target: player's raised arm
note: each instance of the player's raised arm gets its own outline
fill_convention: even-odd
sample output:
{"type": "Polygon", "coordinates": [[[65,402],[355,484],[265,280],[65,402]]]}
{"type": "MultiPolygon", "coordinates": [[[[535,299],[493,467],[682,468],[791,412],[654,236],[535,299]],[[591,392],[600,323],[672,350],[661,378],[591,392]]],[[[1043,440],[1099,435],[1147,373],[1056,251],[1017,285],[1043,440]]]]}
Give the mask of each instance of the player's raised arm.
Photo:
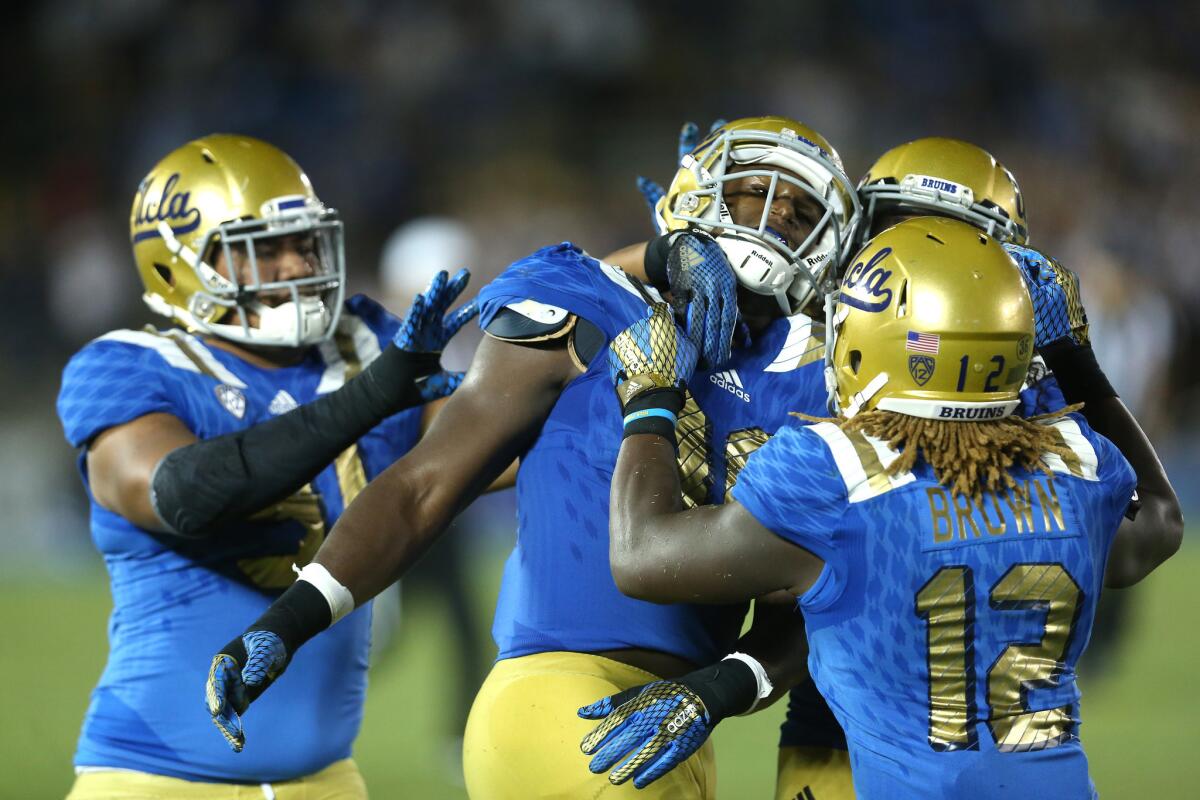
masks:
{"type": "Polygon", "coordinates": [[[782,589],[789,603],[782,609],[763,603],[751,631],[739,641],[739,649],[719,662],[680,677],[635,687],[578,710],[581,717],[603,720],[580,744],[593,772],[612,771],[608,779],[616,785],[631,779],[640,789],[668,772],[698,749],[723,717],[749,712],[782,694],[804,676],[807,649],[793,596],[820,574],[821,560],[773,535],[736,502],[683,511],[675,446],[675,416],[683,406],[682,387],[695,366],[696,348],[673,323],[664,306],[657,306],[650,315],[618,336],[610,348],[610,368],[624,412],[625,432],[610,494],[610,560],[616,585],[627,595],[656,602],[737,600],[782,589]],[[730,571],[732,561],[748,567],[730,571]]]}
{"type": "Polygon", "coordinates": [[[1137,477],[1137,494],[1113,541],[1106,570],[1105,587],[1122,588],[1137,583],[1178,550],[1182,540],[1183,518],[1179,501],[1154,448],[1097,363],[1088,335],[1086,314],[1079,300],[1078,276],[1052,259],[1030,248],[1009,248],[1010,253],[1019,264],[1034,302],[1037,346],[1054,374],[1067,403],[1084,402],[1082,412],[1092,428],[1113,442],[1132,466],[1137,477]]]}
{"type": "Polygon", "coordinates": [[[804,551],[775,537],[737,503],[683,510],[675,448],[675,416],[683,406],[682,386],[695,367],[696,349],[671,320],[665,306],[657,306],[651,315],[617,336],[610,348],[610,368],[624,412],[625,434],[614,475],[610,500],[610,561],[616,583],[625,595],[655,602],[735,602],[801,584],[820,562],[804,551]],[[747,570],[736,580],[729,579],[729,561],[762,563],[763,570],[747,570]],[[680,542],[686,542],[687,559],[680,559],[680,542]]]}
{"type": "Polygon", "coordinates": [[[561,339],[538,346],[515,345],[487,337],[481,344],[464,381],[415,448],[372,481],[346,509],[310,565],[300,572],[300,578],[247,630],[224,647],[214,659],[205,694],[215,722],[236,750],[245,741],[239,715],[284,669],[299,646],[392,583],[412,565],[458,513],[506,469],[536,433],[565,383],[578,373],[561,339]]]}

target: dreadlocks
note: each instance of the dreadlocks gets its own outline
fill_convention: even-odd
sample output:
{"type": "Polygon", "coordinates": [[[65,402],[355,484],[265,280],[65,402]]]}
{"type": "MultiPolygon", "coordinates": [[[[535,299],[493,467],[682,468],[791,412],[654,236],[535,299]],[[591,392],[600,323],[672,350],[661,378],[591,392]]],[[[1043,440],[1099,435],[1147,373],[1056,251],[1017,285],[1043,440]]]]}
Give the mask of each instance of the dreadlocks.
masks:
{"type": "Polygon", "coordinates": [[[846,431],[858,431],[886,442],[889,448],[901,454],[886,469],[891,476],[911,471],[919,456],[931,465],[940,484],[949,487],[952,495],[964,495],[978,505],[984,491],[1001,493],[1017,485],[1008,470],[1015,465],[1031,470],[1049,471],[1040,459],[1047,452],[1069,461],[1074,456],[1057,429],[1047,424],[1081,408],[1081,403],[1055,412],[1026,419],[1013,416],[998,420],[975,422],[955,422],[922,418],[891,411],[871,410],[847,419],[824,420],[800,414],[796,415],[814,421],[830,421],[846,431]]]}

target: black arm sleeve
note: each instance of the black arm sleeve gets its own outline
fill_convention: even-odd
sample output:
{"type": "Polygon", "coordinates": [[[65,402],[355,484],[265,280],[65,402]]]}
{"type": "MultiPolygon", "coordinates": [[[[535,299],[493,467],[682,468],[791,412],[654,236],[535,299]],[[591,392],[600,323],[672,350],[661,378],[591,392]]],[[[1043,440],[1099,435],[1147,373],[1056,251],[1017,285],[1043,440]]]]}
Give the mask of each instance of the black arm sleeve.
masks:
{"type": "Polygon", "coordinates": [[[151,503],[161,520],[178,536],[198,539],[213,534],[223,523],[244,518],[282,500],[309,482],[340,453],[388,416],[422,402],[414,380],[437,369],[438,353],[408,353],[390,344],[370,366],[338,390],[277,417],[244,430],[178,448],[159,461],[150,482],[151,503]]]}

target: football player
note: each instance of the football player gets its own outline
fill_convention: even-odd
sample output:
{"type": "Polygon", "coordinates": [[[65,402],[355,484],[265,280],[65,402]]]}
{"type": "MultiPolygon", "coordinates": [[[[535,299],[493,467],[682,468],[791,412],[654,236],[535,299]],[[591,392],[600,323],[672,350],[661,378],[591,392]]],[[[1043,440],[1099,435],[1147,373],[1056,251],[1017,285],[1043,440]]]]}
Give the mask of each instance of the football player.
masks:
{"type": "MultiPolygon", "coordinates": [[[[1013,247],[1027,241],[1024,207],[1019,188],[1010,172],[985,150],[963,141],[932,136],[901,145],[880,156],[857,187],[865,212],[859,231],[862,242],[886,227],[915,216],[932,215],[964,219],[1013,247]]],[[[807,676],[790,692],[787,717],[782,727],[777,774],[776,800],[843,800],[854,797],[845,737],[831,711],[807,676]]],[[[1035,354],[1027,387],[1022,391],[1020,413],[1024,415],[1061,408],[1064,404],[1056,383],[1039,355],[1035,354]]],[[[667,193],[650,180],[638,178],[638,186],[650,206],[655,227],[663,232],[667,229],[661,211],[667,193]]],[[[699,129],[694,123],[686,123],[680,133],[680,153],[685,154],[695,147],[699,129]]],[[[667,276],[650,268],[647,277],[658,286],[667,286],[667,276]]],[[[812,414],[821,413],[821,409],[795,404],[793,410],[812,414]]],[[[671,233],[653,239],[648,250],[653,252],[671,233]]],[[[594,714],[612,703],[581,709],[581,713],[594,714]]],[[[818,373],[808,373],[811,380],[824,380],[818,373]]],[[[719,275],[719,263],[707,274],[719,275]]],[[[605,761],[597,758],[592,765],[599,768],[605,761]]],[[[819,309],[808,308],[809,315],[819,315],[819,309]]],[[[623,263],[628,272],[636,265],[623,263]]],[[[648,268],[656,262],[647,257],[648,268]]],[[[1023,247],[1013,258],[1027,251],[1023,247]]]]}
{"type": "MultiPolygon", "coordinates": [[[[468,792],[475,798],[614,796],[635,794],[634,786],[591,774],[578,763],[577,743],[590,726],[572,712],[583,703],[662,676],[681,676],[728,653],[729,657],[699,679],[723,697],[728,676],[753,685],[753,697],[711,712],[737,714],[772,696],[771,674],[789,686],[803,670],[805,654],[793,608],[760,605],[752,632],[737,642],[746,605],[659,605],[623,598],[612,581],[606,524],[610,480],[620,442],[618,410],[612,404],[603,347],[662,298],[659,292],[565,242],[518,261],[480,294],[482,324],[487,333],[465,381],[414,451],[371,483],[348,509],[315,559],[335,581],[299,579],[265,615],[215,656],[243,679],[213,686],[217,724],[241,730],[237,715],[280,674],[298,647],[405,572],[449,521],[506,464],[518,455],[518,543],[507,564],[493,628],[500,657],[476,700],[466,732],[464,759],[468,792]],[[785,626],[785,633],[763,634],[765,623],[785,626]]],[[[834,151],[820,135],[794,120],[769,117],[738,120],[716,130],[683,160],[662,213],[672,235],[663,248],[629,247],[620,257],[662,261],[690,330],[704,348],[707,371],[676,409],[681,433],[680,464],[694,504],[721,500],[747,453],[786,419],[796,397],[816,408],[824,407],[820,338],[814,338],[812,320],[791,315],[824,291],[829,269],[850,251],[858,212],[857,199],[834,151]],[[731,304],[712,303],[713,265],[728,273],[723,247],[736,254],[737,306],[754,332],[752,347],[729,350],[731,304]]],[[[642,794],[647,797],[712,797],[715,791],[710,747],[642,794]]]]}
{"type": "MultiPolygon", "coordinates": [[[[971,143],[944,137],[926,137],[895,146],[877,159],[858,183],[858,193],[864,209],[863,222],[858,231],[862,243],[883,230],[912,217],[928,215],[960,219],[973,225],[1004,244],[1014,258],[1020,258],[1029,237],[1023,196],[1014,175],[989,152],[971,143]]],[[[845,800],[854,797],[845,736],[809,678],[790,693],[786,718],[781,728],[777,777],[776,800],[845,800]]],[[[1063,408],[1064,400],[1040,353],[1035,352],[1016,413],[1025,416],[1063,408]]]]}
{"type": "MultiPolygon", "coordinates": [[[[614,339],[609,359],[622,404],[648,412],[652,422],[629,421],[614,477],[610,522],[614,577],[623,592],[645,600],[729,602],[783,589],[795,596],[807,619],[811,674],[845,729],[859,798],[1094,797],[1078,732],[1078,695],[1073,668],[1086,644],[1101,585],[1122,586],[1141,579],[1177,549],[1183,531],[1178,502],[1149,443],[1070,329],[1078,300],[1054,265],[1022,276],[997,242],[963,222],[928,217],[906,221],[879,234],[858,256],[838,296],[830,345],[838,418],[784,428],[749,459],[726,505],[684,510],[668,421],[695,361],[695,351],[661,308],[614,339]],[[1071,351],[1071,369],[1059,375],[1066,395],[1083,398],[1085,417],[1065,410],[1031,421],[1013,415],[1034,346],[1071,351]]],[[[685,680],[653,682],[599,708],[613,713],[585,739],[585,749],[624,772],[678,759],[707,736],[709,693],[685,680]],[[670,700],[676,712],[663,723],[644,711],[670,700]]],[[[737,703],[754,691],[746,684],[737,703]]]]}
{"type": "Polygon", "coordinates": [[[71,359],[64,374],[57,407],[69,442],[80,449],[79,465],[91,504],[91,532],[110,574],[113,601],[108,662],[87,711],[74,762],[78,773],[71,800],[141,797],[235,798],[251,783],[276,798],[361,798],[367,794],[350,752],[363,713],[370,611],[362,609],[296,659],[290,683],[260,705],[261,746],[240,758],[215,737],[194,696],[229,618],[258,615],[299,573],[320,581],[324,568],[309,562],[340,513],[369,480],[415,445],[433,401],[450,393],[462,378],[442,371],[437,357],[446,341],[477,312],[473,305],[443,317],[468,280],[465,270],[451,281],[441,272],[402,322],[363,295],[345,300],[342,221],[317,197],[307,176],[289,156],[270,144],[244,136],[212,135],[188,143],[163,158],[139,185],[131,213],[130,236],[147,306],[175,323],[165,330],[114,330],[92,341],[71,359]]]}

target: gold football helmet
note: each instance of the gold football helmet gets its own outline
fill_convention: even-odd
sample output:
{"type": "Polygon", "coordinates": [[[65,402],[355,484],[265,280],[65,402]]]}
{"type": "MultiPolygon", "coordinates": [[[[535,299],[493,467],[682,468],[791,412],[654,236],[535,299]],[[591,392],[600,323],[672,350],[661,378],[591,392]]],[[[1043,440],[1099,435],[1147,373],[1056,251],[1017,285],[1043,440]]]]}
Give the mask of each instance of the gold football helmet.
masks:
{"type": "Polygon", "coordinates": [[[724,249],[742,286],[755,293],[775,297],[787,315],[800,311],[817,292],[833,289],[828,278],[851,251],[861,210],[857,196],[837,154],[824,137],[802,123],[784,117],[772,116],[734,120],[715,130],[689,154],[685,155],[669,188],[657,207],[662,230],[678,230],[694,226],[712,233],[724,249]],[[767,225],[779,181],[795,185],[817,201],[825,211],[810,235],[793,249],[767,225]],[[724,188],[727,181],[757,175],[772,179],[759,221],[751,225],[735,224],[724,201],[724,188]]]}
{"type": "Polygon", "coordinates": [[[1007,417],[1016,407],[1033,351],[1034,327],[1032,304],[1018,268],[997,240],[964,222],[945,218],[921,217],[903,221],[870,240],[854,259],[835,298],[830,299],[828,378],[839,410],[846,418],[873,408],[938,420],[982,421],[1007,417]]]}
{"type": "Polygon", "coordinates": [[[888,151],[873,164],[860,182],[858,190],[865,212],[860,234],[865,239],[879,232],[874,224],[877,216],[889,210],[921,210],[962,219],[980,228],[1002,242],[1025,244],[1028,240],[1025,208],[1020,189],[1012,173],[981,147],[959,140],[940,137],[927,137],[900,145],[888,151]]]}
{"type": "Polygon", "coordinates": [[[345,272],[342,225],[335,211],[320,203],[306,174],[287,154],[265,142],[245,136],[212,135],[186,143],[156,164],[140,184],[131,210],[130,233],[135,261],[145,289],[143,299],[152,310],[188,328],[246,344],[296,347],[321,342],[335,329],[343,300],[345,272]],[[265,239],[284,236],[301,237],[313,274],[295,279],[263,282],[255,247],[265,239]],[[235,271],[228,277],[213,269],[220,248],[227,264],[248,263],[249,281],[235,271]],[[283,303],[261,303],[259,292],[289,295],[283,303]],[[250,326],[247,313],[258,315],[258,325],[250,326]]]}

